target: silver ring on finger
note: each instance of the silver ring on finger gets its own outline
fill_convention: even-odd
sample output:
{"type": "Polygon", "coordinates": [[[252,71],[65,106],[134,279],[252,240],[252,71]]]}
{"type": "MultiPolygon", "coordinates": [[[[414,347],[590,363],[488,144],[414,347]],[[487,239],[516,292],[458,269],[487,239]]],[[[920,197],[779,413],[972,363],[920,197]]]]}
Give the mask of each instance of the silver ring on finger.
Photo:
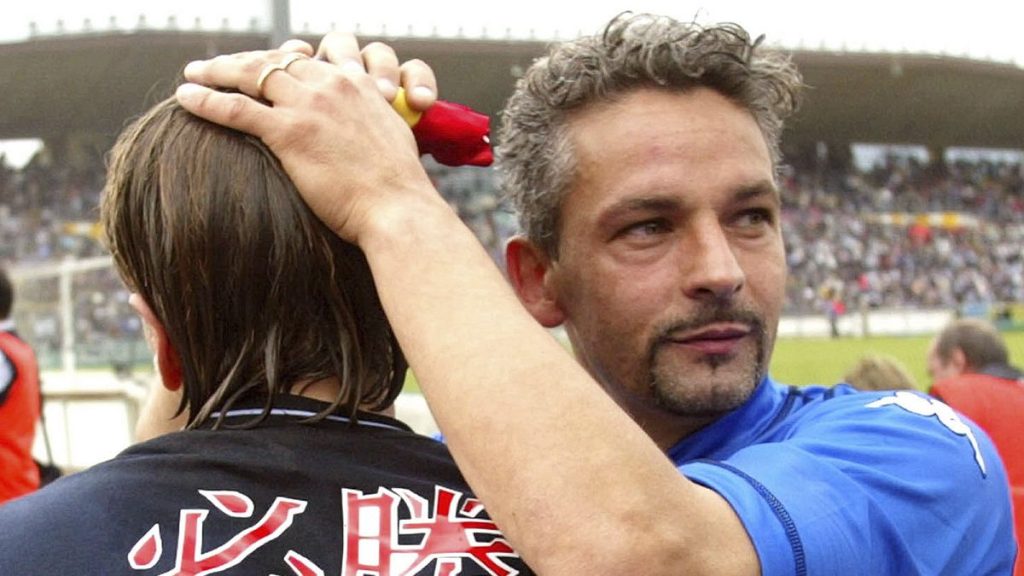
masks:
{"type": "Polygon", "coordinates": [[[261,70],[258,76],[256,84],[256,91],[259,98],[265,99],[263,91],[264,85],[270,75],[277,71],[286,71],[289,66],[297,61],[308,58],[306,55],[299,53],[288,53],[280,62],[266,64],[261,70]]]}

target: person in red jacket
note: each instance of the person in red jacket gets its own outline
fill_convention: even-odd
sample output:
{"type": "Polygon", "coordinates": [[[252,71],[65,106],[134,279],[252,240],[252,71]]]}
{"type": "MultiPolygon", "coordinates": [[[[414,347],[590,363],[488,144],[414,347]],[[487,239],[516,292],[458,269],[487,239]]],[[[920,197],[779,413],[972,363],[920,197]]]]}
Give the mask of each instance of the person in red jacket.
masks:
{"type": "Polygon", "coordinates": [[[39,471],[31,452],[40,411],[40,394],[38,364],[32,348],[16,334],[11,316],[14,294],[12,283],[4,270],[0,268],[0,504],[39,488],[39,471]]]}
{"type": "MultiPolygon", "coordinates": [[[[928,371],[933,383],[931,393],[971,419],[989,434],[1003,460],[1011,487],[1016,535],[1020,545],[1024,534],[1024,437],[1021,433],[1020,416],[1024,411],[1024,373],[1011,365],[1005,341],[996,328],[989,323],[979,319],[959,319],[947,325],[933,341],[927,357],[928,371]]],[[[1024,576],[1024,564],[1018,556],[1014,576],[1024,576]]]]}

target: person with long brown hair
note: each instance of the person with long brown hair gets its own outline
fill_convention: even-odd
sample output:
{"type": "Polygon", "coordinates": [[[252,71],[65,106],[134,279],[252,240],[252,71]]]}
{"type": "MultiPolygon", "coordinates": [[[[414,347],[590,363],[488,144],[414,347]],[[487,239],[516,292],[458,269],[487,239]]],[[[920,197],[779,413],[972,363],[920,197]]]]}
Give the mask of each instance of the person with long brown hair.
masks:
{"type": "Polygon", "coordinates": [[[151,570],[160,573],[432,574],[451,569],[462,574],[521,574],[529,572],[473,497],[444,445],[414,433],[393,415],[393,403],[403,387],[407,364],[381,304],[362,250],[336,236],[308,209],[276,158],[260,140],[197,118],[168,98],[125,129],[111,153],[101,215],[107,241],[153,349],[162,389],[178,398],[177,416],[185,421],[184,430],[166,432],[0,510],[0,574],[112,574],[151,570]]]}

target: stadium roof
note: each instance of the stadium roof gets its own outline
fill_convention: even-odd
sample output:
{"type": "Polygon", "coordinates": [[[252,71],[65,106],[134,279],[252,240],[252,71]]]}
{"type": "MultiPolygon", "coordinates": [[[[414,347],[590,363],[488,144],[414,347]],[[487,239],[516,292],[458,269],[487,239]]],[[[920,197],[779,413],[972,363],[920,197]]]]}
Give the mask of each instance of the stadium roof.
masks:
{"type": "MultiPolygon", "coordinates": [[[[933,147],[958,146],[1024,148],[1024,68],[1008,63],[940,55],[799,49],[791,51],[811,88],[806,103],[785,137],[788,145],[821,141],[848,142],[921,143],[933,147]]],[[[0,125],[0,139],[34,137],[62,139],[69,134],[92,134],[111,139],[129,118],[171,91],[184,62],[216,54],[267,47],[265,31],[145,30],[39,35],[27,40],[0,45],[0,93],[4,94],[0,125]]],[[[524,39],[406,37],[385,39],[404,57],[420,57],[435,66],[444,97],[495,115],[511,91],[516,76],[547,48],[545,41],[524,39]]]]}
{"type": "Polygon", "coordinates": [[[766,34],[769,41],[793,48],[812,47],[816,50],[943,54],[1024,65],[1024,45],[1020,41],[1020,23],[1024,18],[1024,3],[1000,0],[918,3],[887,0],[858,0],[854,2],[806,2],[802,0],[776,0],[771,3],[747,0],[589,0],[583,10],[578,3],[543,0],[516,0],[512,2],[481,2],[477,0],[445,0],[441,2],[346,2],[342,0],[186,0],[139,2],[135,0],[34,0],[7,3],[0,19],[0,42],[23,41],[34,35],[71,34],[140,28],[243,32],[269,29],[272,22],[287,18],[289,29],[319,35],[334,28],[356,31],[361,35],[508,38],[518,40],[551,40],[599,30],[608,19],[624,9],[670,15],[683,20],[740,22],[754,34],[766,34]]]}

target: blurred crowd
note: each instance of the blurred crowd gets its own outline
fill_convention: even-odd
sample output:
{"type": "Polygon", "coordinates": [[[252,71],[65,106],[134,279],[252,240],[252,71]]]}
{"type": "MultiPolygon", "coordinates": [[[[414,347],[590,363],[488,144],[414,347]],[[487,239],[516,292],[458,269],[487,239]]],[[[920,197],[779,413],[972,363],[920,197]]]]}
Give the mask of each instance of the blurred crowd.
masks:
{"type": "Polygon", "coordinates": [[[93,226],[97,218],[97,208],[103,184],[104,171],[101,159],[84,163],[79,167],[55,161],[44,149],[21,169],[12,169],[0,157],[0,261],[20,265],[61,260],[66,257],[81,258],[103,255],[105,251],[94,233],[93,226]]]}
{"type": "Polygon", "coordinates": [[[999,302],[1024,302],[1024,176],[1020,163],[986,162],[923,165],[911,159],[889,158],[868,171],[788,169],[781,181],[784,210],[783,227],[789,262],[788,306],[791,313],[821,310],[829,294],[838,294],[847,308],[895,307],[965,309],[985,307],[999,302]],[[911,215],[904,222],[894,223],[886,215],[911,215]]]}
{"type": "MultiPolygon", "coordinates": [[[[783,227],[789,262],[787,314],[839,314],[850,310],[897,307],[962,309],[990,306],[999,302],[1024,302],[1024,178],[1021,163],[987,161],[924,164],[907,157],[888,157],[866,170],[822,166],[812,161],[784,166],[780,180],[783,204],[783,227]],[[894,222],[892,215],[910,215],[894,222]]],[[[103,181],[102,159],[76,169],[56,161],[43,151],[23,168],[13,169],[0,162],[0,262],[17,267],[31,267],[66,260],[106,255],[94,224],[103,181]]],[[[485,168],[446,168],[427,159],[427,168],[438,188],[477,235],[496,261],[503,265],[503,243],[516,229],[515,219],[499,198],[493,172],[485,168]]],[[[127,306],[127,294],[111,268],[75,274],[71,288],[77,344],[137,341],[140,328],[127,306]]],[[[60,323],[57,311],[34,313],[29,334],[45,352],[58,353],[60,323]]],[[[34,281],[27,292],[38,302],[57,302],[57,281],[34,281]]]]}
{"type": "MultiPolygon", "coordinates": [[[[79,261],[109,255],[101,241],[96,223],[99,200],[104,181],[104,165],[99,156],[87,162],[66,163],[57,161],[44,149],[19,169],[13,169],[0,157],[0,263],[15,269],[39,270],[69,260],[79,261]]],[[[80,361],[107,364],[126,354],[125,362],[134,362],[133,351],[145,359],[144,345],[140,345],[141,327],[127,303],[128,294],[114,269],[106,268],[77,272],[70,276],[71,324],[74,330],[76,349],[80,361]]],[[[60,363],[63,318],[58,307],[61,289],[59,276],[51,276],[23,280],[18,287],[19,305],[16,309],[19,328],[34,345],[43,365],[49,368],[60,363]]]]}

